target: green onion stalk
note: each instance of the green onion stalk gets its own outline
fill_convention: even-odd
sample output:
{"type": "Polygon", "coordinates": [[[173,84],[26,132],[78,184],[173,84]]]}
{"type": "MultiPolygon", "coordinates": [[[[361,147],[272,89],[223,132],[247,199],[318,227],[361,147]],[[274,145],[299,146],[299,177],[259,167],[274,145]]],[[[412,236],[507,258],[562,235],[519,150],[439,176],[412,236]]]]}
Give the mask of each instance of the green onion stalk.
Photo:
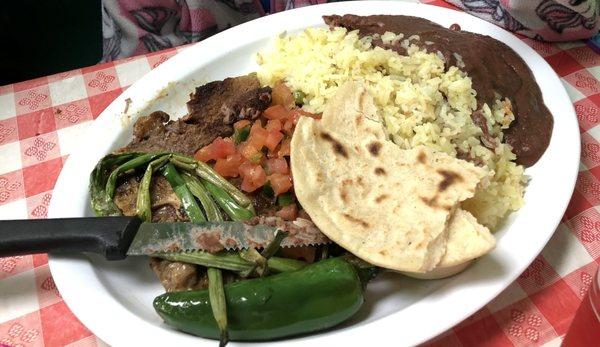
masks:
{"type": "Polygon", "coordinates": [[[152,218],[151,205],[150,187],[153,173],[165,163],[167,162],[171,155],[167,154],[156,159],[150,162],[147,167],[141,181],[139,186],[136,204],[136,213],[140,219],[146,222],[150,222],[152,218]]]}

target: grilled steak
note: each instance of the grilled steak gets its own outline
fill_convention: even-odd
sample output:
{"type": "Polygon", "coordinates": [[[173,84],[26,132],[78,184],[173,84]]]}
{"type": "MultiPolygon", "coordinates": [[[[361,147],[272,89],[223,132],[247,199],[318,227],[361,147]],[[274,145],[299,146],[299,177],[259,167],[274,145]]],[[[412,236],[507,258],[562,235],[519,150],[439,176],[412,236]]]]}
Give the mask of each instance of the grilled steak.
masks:
{"type": "Polygon", "coordinates": [[[205,274],[199,274],[197,266],[181,262],[174,262],[157,258],[150,258],[150,266],[161,282],[167,292],[205,289],[208,285],[208,280],[205,274]]]}
{"type": "Polygon", "coordinates": [[[240,97],[249,92],[260,88],[260,84],[255,74],[248,75],[231,78],[227,78],[221,81],[214,81],[196,88],[195,92],[190,96],[191,98],[187,103],[188,110],[189,114],[181,119],[187,123],[193,123],[206,122],[206,117],[215,118],[215,125],[217,120],[222,124],[224,124],[222,109],[223,105],[235,105],[238,101],[240,97]]]}
{"type": "Polygon", "coordinates": [[[224,122],[227,124],[232,124],[243,119],[254,120],[271,104],[271,87],[264,87],[259,88],[253,89],[245,93],[234,99],[230,100],[222,105],[221,110],[224,117],[224,122]]]}
{"type": "Polygon", "coordinates": [[[157,152],[164,151],[175,152],[187,155],[192,155],[199,149],[209,144],[217,137],[227,137],[233,134],[232,124],[239,119],[253,118],[269,106],[271,101],[270,88],[261,88],[255,73],[249,75],[226,79],[221,81],[214,81],[201,86],[196,89],[187,105],[189,114],[178,120],[170,120],[170,116],[165,112],[157,111],[138,119],[134,125],[133,140],[130,144],[123,148],[118,152],[157,152]]]}

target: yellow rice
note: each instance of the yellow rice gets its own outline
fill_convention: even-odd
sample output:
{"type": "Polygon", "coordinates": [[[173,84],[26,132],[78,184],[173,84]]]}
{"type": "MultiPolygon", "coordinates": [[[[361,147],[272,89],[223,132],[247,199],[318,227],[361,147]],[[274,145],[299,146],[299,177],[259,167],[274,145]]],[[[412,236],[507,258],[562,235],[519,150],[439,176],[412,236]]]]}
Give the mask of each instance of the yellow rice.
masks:
{"type": "MultiPolygon", "coordinates": [[[[295,35],[281,35],[276,38],[272,46],[256,55],[259,66],[258,75],[263,85],[272,85],[282,78],[291,89],[305,92],[304,108],[309,112],[321,113],[325,103],[335,94],[337,87],[350,80],[362,81],[373,96],[382,115],[387,133],[398,146],[405,148],[423,144],[454,156],[469,157],[492,172],[493,176],[488,185],[479,189],[474,198],[464,202],[463,207],[473,213],[481,223],[493,229],[509,213],[520,208],[523,203],[524,186],[526,182],[522,167],[514,163],[515,156],[508,145],[499,142],[493,151],[484,146],[479,139],[482,131],[470,118],[477,105],[470,77],[457,67],[444,68],[443,57],[420,49],[413,43],[420,38],[414,36],[406,39],[401,35],[386,33],[380,37],[386,42],[398,41],[409,50],[405,57],[393,51],[372,46],[370,37],[359,38],[356,31],[348,33],[346,29],[311,28],[295,35]]],[[[499,97],[494,105],[484,105],[483,113],[487,121],[489,133],[502,140],[502,129],[506,128],[514,118],[509,101],[499,97]]]]}

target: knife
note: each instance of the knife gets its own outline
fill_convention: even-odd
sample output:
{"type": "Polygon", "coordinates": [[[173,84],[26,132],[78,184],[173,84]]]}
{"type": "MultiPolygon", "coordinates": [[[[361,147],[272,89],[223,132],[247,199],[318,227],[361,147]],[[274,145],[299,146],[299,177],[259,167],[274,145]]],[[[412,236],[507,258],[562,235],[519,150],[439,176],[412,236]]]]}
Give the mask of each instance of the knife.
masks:
{"type": "Polygon", "coordinates": [[[281,243],[281,247],[303,246],[323,244],[330,242],[310,220],[299,218],[292,222],[283,220],[277,217],[258,217],[249,222],[226,221],[197,223],[185,222],[161,223],[145,223],[136,217],[118,216],[116,217],[101,217],[25,220],[8,220],[0,221],[0,257],[39,253],[75,253],[88,252],[101,254],[108,260],[120,260],[129,255],[149,255],[165,252],[207,251],[213,253],[224,250],[266,247],[280,230],[288,233],[281,243]]]}

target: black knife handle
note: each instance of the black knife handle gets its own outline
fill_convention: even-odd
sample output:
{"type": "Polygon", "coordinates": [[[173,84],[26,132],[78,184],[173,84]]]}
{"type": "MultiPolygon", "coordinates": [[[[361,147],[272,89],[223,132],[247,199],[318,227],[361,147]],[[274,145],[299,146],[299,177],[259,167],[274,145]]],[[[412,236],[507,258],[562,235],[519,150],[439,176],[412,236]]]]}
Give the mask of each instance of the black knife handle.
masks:
{"type": "Polygon", "coordinates": [[[142,221],[136,217],[117,216],[119,217],[101,217],[79,218],[20,220],[0,220],[0,257],[39,253],[73,253],[88,252],[101,254],[108,260],[118,260],[126,257],[126,253],[142,221]]]}

